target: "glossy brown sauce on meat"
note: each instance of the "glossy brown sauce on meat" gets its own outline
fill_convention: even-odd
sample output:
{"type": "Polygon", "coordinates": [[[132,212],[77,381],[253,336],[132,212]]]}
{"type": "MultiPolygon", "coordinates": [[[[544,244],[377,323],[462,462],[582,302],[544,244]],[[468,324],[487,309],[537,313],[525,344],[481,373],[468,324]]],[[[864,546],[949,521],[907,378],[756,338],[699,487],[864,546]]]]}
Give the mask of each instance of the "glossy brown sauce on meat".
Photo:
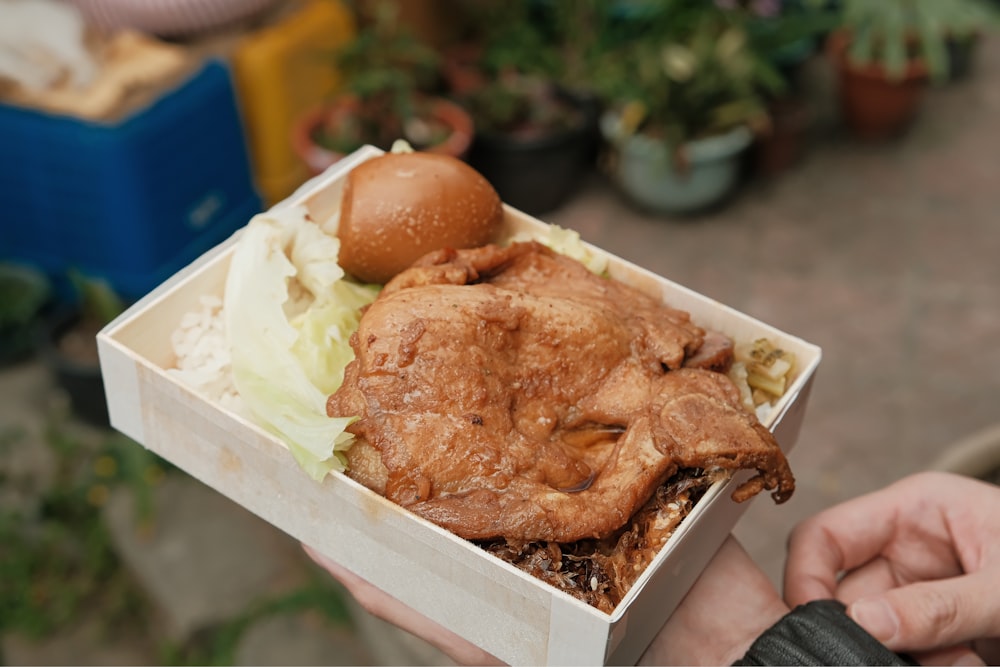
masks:
{"type": "Polygon", "coordinates": [[[359,439],[348,452],[349,474],[395,502],[462,537],[488,544],[492,552],[523,553],[526,545],[568,545],[585,541],[620,541],[637,515],[683,470],[755,469],[758,473],[733,494],[740,501],[768,488],[779,503],[791,495],[795,480],[774,438],[741,403],[738,389],[723,372],[731,361],[731,343],[724,337],[694,325],[689,316],[619,282],[592,274],[581,264],[533,242],[432,253],[392,280],[365,312],[351,342],[357,358],[346,368],[344,384],[328,401],[328,415],[359,417],[348,429],[359,439]]]}

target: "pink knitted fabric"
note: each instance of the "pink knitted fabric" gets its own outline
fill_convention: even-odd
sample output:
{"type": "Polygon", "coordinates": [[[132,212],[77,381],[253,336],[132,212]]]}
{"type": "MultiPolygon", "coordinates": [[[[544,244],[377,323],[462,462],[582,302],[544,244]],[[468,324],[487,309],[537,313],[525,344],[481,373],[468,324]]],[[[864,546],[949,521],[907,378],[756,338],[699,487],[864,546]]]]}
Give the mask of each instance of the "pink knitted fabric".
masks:
{"type": "Polygon", "coordinates": [[[132,28],[162,37],[179,37],[224,27],[229,24],[252,16],[276,4],[279,0],[70,0],[81,12],[89,24],[105,29],[132,28]]]}

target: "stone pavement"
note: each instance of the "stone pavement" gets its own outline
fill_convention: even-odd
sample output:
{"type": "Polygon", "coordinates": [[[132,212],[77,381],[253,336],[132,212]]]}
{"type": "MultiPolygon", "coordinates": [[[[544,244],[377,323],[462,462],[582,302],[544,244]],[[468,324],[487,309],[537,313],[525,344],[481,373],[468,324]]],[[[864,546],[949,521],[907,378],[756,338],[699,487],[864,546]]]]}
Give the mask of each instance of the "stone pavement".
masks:
{"type": "MultiPolygon", "coordinates": [[[[665,219],[634,210],[600,177],[594,176],[575,199],[546,219],[579,231],[584,239],[823,347],[824,355],[799,444],[790,457],[799,482],[794,498],[780,508],[758,499],[735,532],[772,579],[779,582],[786,534],[795,522],[819,509],[931,465],[951,443],[996,422],[1000,383],[1000,156],[1000,42],[991,38],[984,43],[973,78],[929,91],[923,113],[903,140],[879,146],[860,145],[837,131],[829,106],[819,107],[822,131],[798,167],[769,181],[749,184],[727,208],[693,219],[665,219]]],[[[233,613],[263,592],[293,587],[306,580],[312,566],[286,536],[181,474],[157,490],[156,531],[151,537],[135,530],[129,496],[116,494],[104,510],[120,552],[159,610],[158,629],[172,637],[192,635],[233,613]]],[[[244,635],[237,654],[241,664],[433,664],[444,659],[417,641],[409,644],[385,626],[360,613],[353,633],[307,613],[264,618],[244,635]]],[[[161,659],[139,635],[101,636],[85,620],[69,634],[37,645],[9,635],[2,637],[3,658],[10,664],[152,664],[161,659]]],[[[20,424],[37,446],[52,397],[46,378],[34,364],[0,371],[0,425],[20,424]]],[[[45,486],[51,476],[44,447],[28,445],[0,461],[17,478],[45,486]]],[[[820,93],[828,88],[828,72],[819,64],[810,79],[820,93]]],[[[1,488],[0,502],[30,504],[32,499],[1,488]]]]}

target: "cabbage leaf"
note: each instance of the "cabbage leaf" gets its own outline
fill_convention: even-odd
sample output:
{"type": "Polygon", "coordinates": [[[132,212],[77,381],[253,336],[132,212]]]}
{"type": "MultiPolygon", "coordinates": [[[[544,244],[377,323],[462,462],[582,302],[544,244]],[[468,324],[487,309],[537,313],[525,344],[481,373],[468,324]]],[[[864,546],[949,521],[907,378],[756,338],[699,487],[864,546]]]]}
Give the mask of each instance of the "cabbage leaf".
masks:
{"type": "Polygon", "coordinates": [[[299,465],[314,479],[321,479],[332,470],[345,468],[341,452],[351,444],[352,436],[344,431],[354,418],[329,418],[326,413],[326,398],[342,383],[344,367],[354,358],[348,340],[360,321],[359,309],[374,299],[380,287],[349,282],[337,261],[340,242],[309,219],[305,208],[296,207],[258,214],[248,223],[234,249],[225,287],[224,306],[228,343],[231,353],[234,386],[256,422],[285,441],[299,465]]]}
{"type": "Polygon", "coordinates": [[[520,242],[534,240],[556,252],[569,257],[578,261],[594,274],[601,275],[606,275],[608,264],[608,257],[600,252],[594,252],[581,238],[577,231],[550,224],[542,235],[525,231],[516,235],[509,242],[520,242]]]}

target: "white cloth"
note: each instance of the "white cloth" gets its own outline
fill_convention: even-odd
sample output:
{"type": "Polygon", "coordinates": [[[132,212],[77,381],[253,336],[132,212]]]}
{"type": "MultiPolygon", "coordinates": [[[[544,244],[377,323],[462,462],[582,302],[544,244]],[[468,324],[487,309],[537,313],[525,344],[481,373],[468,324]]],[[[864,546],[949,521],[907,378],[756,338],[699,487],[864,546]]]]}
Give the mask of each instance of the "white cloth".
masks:
{"type": "Polygon", "coordinates": [[[56,0],[0,0],[0,78],[9,79],[30,90],[45,90],[66,79],[75,87],[81,88],[89,84],[95,77],[98,67],[85,45],[86,25],[81,13],[73,6],[56,0]]]}

